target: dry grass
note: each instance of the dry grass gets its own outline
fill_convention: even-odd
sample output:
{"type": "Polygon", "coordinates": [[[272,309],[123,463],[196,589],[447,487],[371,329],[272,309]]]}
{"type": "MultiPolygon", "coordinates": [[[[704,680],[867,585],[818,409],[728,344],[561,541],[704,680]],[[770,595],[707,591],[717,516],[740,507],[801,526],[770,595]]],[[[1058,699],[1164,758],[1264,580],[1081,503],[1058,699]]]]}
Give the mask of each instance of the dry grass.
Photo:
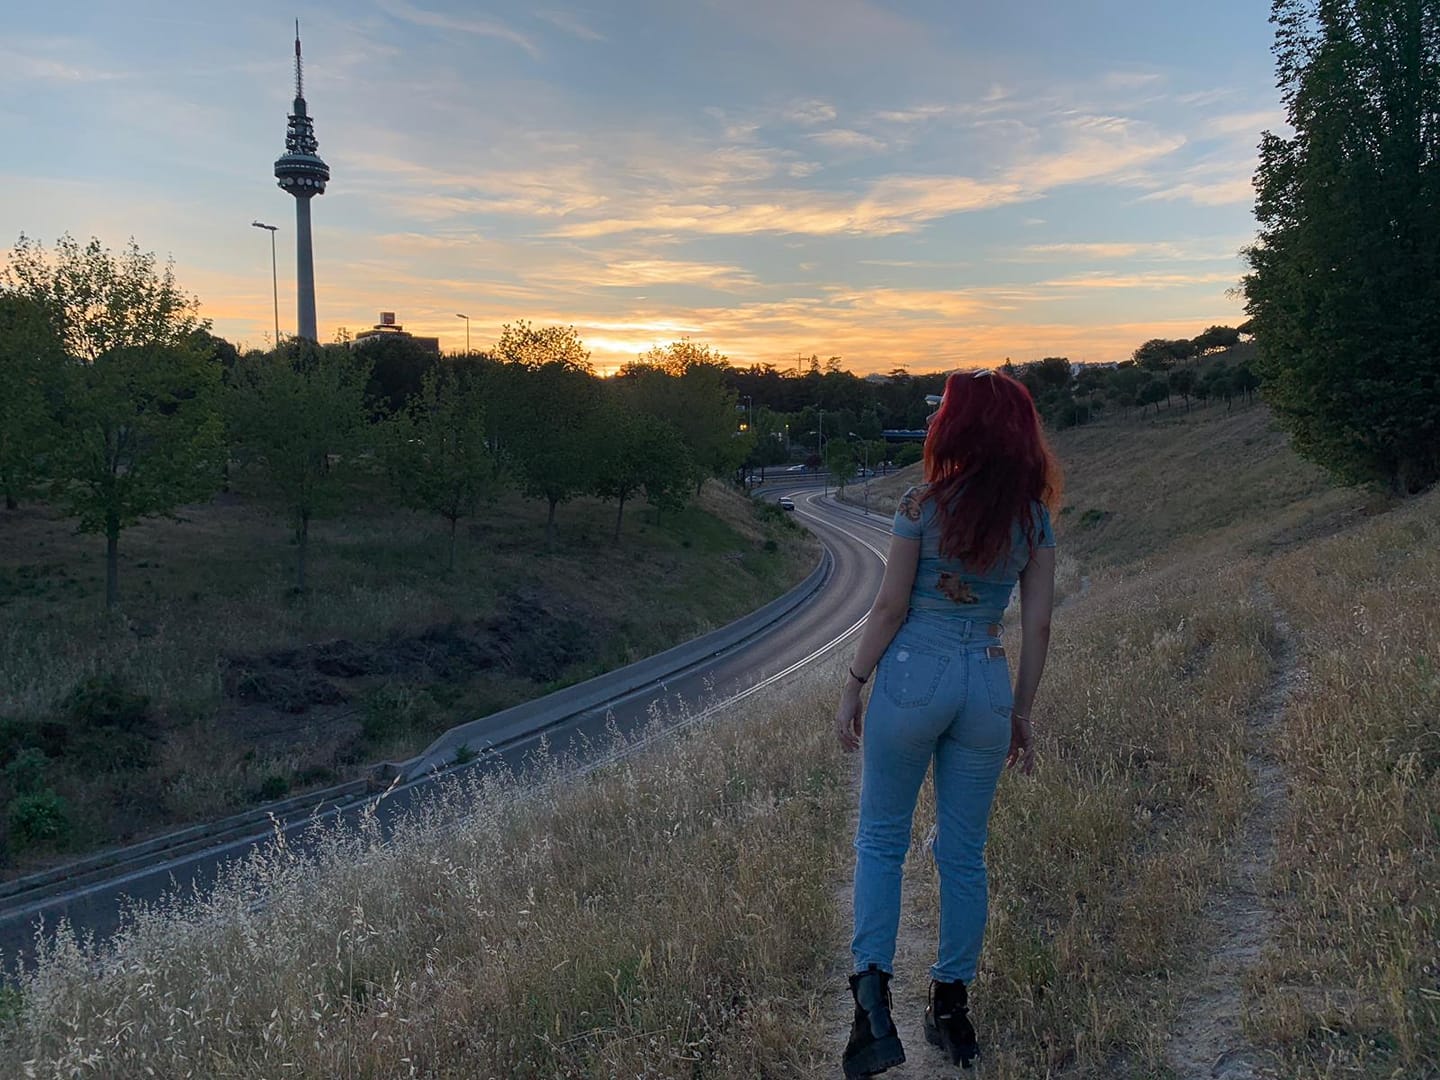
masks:
{"type": "Polygon", "coordinates": [[[1271,565],[1266,577],[1296,626],[1308,680],[1291,705],[1279,751],[1290,777],[1289,814],[1279,831],[1275,905],[1283,931],[1252,985],[1254,1035],[1281,1048],[1287,1076],[1440,1076],[1440,723],[1440,496],[1439,492],[1342,535],[1286,554],[1271,565]]]}
{"type": "Polygon", "coordinates": [[[588,1077],[814,1075],[821,1048],[802,1034],[818,1008],[838,926],[828,900],[841,863],[850,797],[818,706],[790,706],[777,715],[729,717],[574,783],[543,784],[499,778],[453,789],[382,848],[368,830],[327,835],[313,859],[279,847],[258,858],[205,907],[143,915],[103,959],[66,943],[22,982],[22,1005],[0,1039],[0,1075],[260,1077],[588,1077]]]}
{"type": "MultiPolygon", "coordinates": [[[[25,978],[0,1035],[0,1075],[68,1076],[629,1077],[831,1077],[845,1020],[846,915],[855,775],[828,732],[840,660],[587,778],[535,785],[499,779],[455,792],[385,848],[364,833],[332,836],[313,859],[277,849],[247,868],[205,909],[149,914],[103,956],[66,945],[25,978]],[[441,823],[464,806],[463,825],[441,823]]],[[[1279,721],[1288,785],[1274,877],[1275,935],[1251,977],[1252,1037],[1279,1077],[1440,1075],[1436,827],[1440,553],[1436,551],[1436,497],[1348,526],[1330,515],[1348,498],[1304,487],[1129,567],[1139,531],[1118,528],[1077,567],[1089,584],[1057,612],[1053,656],[1037,708],[1042,764],[1037,777],[1003,779],[991,831],[991,925],[974,996],[991,1078],[1174,1076],[1168,1047],[1189,978],[1217,946],[1211,901],[1235,872],[1256,805],[1246,721],[1284,679],[1285,649],[1263,590],[1288,617],[1305,681],[1279,721]],[[1285,531],[1306,519],[1338,534],[1309,542],[1285,531]]],[[[918,816],[896,993],[912,1026],[935,928],[936,882],[919,843],[934,812],[927,793],[918,816]]],[[[1151,487],[1116,485],[1115,520],[1144,523],[1151,487]]],[[[1217,506],[1231,495],[1203,478],[1221,464],[1197,459],[1195,489],[1217,506]]],[[[918,1038],[904,1077],[944,1073],[918,1038]]],[[[1091,467],[1077,449],[1071,477],[1091,467]]]]}
{"type": "Polygon", "coordinates": [[[312,533],[312,593],[301,599],[289,594],[294,552],[282,523],[234,495],[185,510],[183,522],[151,520],[124,532],[121,543],[123,617],[103,611],[103,544],[41,506],[0,514],[0,717],[28,726],[74,723],[60,714],[63,697],[89,676],[112,675],[152,700],[144,726],[148,763],[125,769],[92,768],[51,748],[47,782],[70,804],[68,832],[57,844],[20,851],[7,834],[5,804],[12,794],[0,770],[0,870],[23,873],[76,851],[137,838],[162,827],[228,814],[263,798],[346,780],[372,761],[408,757],[451,726],[659,651],[737,618],[781,593],[813,568],[817,546],[788,523],[759,518],[743,494],[709,483],[695,506],[657,522],[648,506],[629,507],[621,545],[611,544],[614,506],[583,499],[561,508],[556,548],[543,546],[544,506],[512,496],[482,518],[462,525],[456,573],[445,571],[445,536],[438,519],[382,507],[315,524],[312,533]],[[374,673],[348,680],[325,676],[329,701],[304,698],[313,679],[305,646],[338,639],[375,652],[374,673]],[[488,635],[499,640],[490,666],[455,664],[455,674],[438,677],[414,659],[434,642],[416,638],[457,625],[484,648],[488,635]],[[232,664],[254,661],[293,702],[242,702],[234,692],[232,664]],[[368,727],[370,712],[395,712],[368,727]],[[543,652],[544,666],[524,659],[543,652]]]}

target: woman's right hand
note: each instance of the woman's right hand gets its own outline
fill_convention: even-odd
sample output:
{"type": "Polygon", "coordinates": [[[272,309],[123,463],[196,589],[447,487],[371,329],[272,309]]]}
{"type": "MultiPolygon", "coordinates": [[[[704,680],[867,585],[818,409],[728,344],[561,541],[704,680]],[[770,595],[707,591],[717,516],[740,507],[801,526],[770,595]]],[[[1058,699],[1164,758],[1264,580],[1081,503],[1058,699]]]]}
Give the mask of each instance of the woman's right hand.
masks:
{"type": "Polygon", "coordinates": [[[1035,763],[1032,729],[1030,719],[1012,710],[1011,715],[1011,741],[1006,763],[1011,768],[1017,767],[1024,775],[1032,775],[1035,763]]]}

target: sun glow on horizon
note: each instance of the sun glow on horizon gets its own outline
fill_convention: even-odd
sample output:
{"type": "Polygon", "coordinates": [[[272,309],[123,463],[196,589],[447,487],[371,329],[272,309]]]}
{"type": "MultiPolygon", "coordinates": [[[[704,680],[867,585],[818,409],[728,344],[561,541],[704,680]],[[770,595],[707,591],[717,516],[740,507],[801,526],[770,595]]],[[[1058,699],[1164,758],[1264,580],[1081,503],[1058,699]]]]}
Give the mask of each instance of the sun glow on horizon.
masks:
{"type": "MultiPolygon", "coordinates": [[[[1084,362],[1124,359],[1141,341],[1242,321],[1239,250],[1254,237],[1251,180],[1260,130],[1284,123],[1271,87],[1268,22],[1245,0],[1217,0],[1201,12],[1124,0],[1105,26],[1045,0],[1046,18],[1007,9],[968,12],[963,28],[950,5],[924,0],[899,14],[863,0],[835,9],[804,0],[774,6],[675,6],[639,25],[623,5],[583,19],[515,14],[480,21],[446,11],[444,0],[361,9],[319,0],[306,35],[306,95],[332,181],[312,206],[320,339],[373,325],[382,310],[453,352],[465,348],[455,311],[469,312],[471,347],[489,348],[505,322],[574,325],[602,371],[686,336],[739,363],[790,368],[798,357],[839,355],[852,372],[944,370],[1061,355],[1084,362]],[[1176,38],[1195,45],[1160,69],[1147,60],[1176,38]],[[814,33],[823,32],[830,61],[816,62],[814,33]]],[[[215,25],[173,24],[162,44],[109,5],[83,1],[71,16],[29,7],[12,19],[0,80],[18,106],[0,113],[0,136],[27,154],[6,167],[0,239],[97,236],[113,250],[133,234],[142,248],[173,256],[178,281],[199,298],[218,335],[260,347],[274,335],[269,240],[248,226],[257,217],[276,223],[281,332],[295,331],[294,205],[270,177],[292,91],[288,36],[276,36],[268,0],[257,11],[217,10],[215,25]]]]}

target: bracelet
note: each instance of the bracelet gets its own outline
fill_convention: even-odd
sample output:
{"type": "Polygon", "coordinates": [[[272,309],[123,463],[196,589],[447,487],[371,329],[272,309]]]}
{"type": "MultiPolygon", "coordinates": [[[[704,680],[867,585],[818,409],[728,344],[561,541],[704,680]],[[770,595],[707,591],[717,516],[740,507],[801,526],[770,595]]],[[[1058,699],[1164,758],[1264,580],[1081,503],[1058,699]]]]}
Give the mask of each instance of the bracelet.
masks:
{"type": "Polygon", "coordinates": [[[848,667],[847,669],[850,676],[856,680],[862,686],[868,682],[868,676],[863,678],[854,672],[852,667],[848,667]]]}

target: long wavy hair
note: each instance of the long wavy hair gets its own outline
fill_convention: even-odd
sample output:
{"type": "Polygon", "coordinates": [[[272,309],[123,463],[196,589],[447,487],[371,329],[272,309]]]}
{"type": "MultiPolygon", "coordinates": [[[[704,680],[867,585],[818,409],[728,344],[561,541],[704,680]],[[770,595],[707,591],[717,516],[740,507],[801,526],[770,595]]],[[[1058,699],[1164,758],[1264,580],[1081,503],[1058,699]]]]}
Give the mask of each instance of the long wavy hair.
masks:
{"type": "Polygon", "coordinates": [[[928,488],[923,498],[935,500],[941,528],[940,553],[981,571],[995,567],[1010,551],[1014,525],[1018,520],[1033,550],[1037,538],[1032,503],[1040,502],[1057,511],[1062,489],[1062,471],[1045,437],[1031,395],[1023,384],[1001,372],[953,372],[946,381],[942,402],[928,430],[924,445],[924,470],[928,488]]]}

